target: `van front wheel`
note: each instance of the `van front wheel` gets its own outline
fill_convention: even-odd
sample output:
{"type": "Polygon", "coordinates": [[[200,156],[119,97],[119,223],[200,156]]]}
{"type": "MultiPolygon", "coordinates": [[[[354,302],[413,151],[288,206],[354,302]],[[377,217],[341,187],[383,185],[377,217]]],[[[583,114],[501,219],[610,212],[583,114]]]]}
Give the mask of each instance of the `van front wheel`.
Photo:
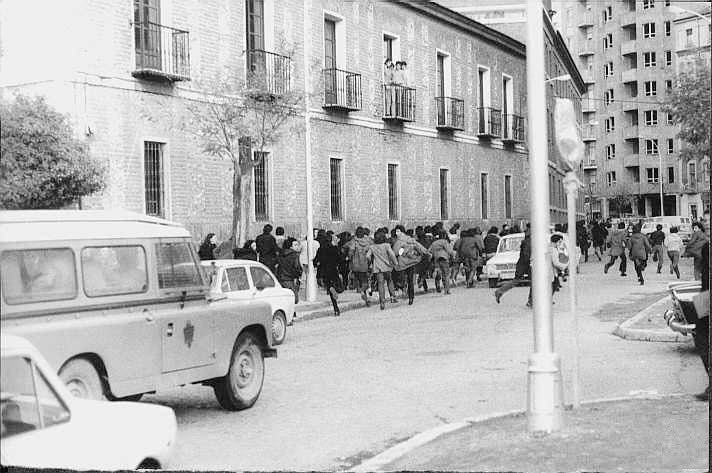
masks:
{"type": "Polygon", "coordinates": [[[93,364],[87,360],[82,358],[78,358],[68,362],[59,372],[59,377],[65,384],[72,395],[79,398],[98,400],[106,400],[100,376],[93,364]]]}
{"type": "Polygon", "coordinates": [[[227,410],[241,410],[251,407],[257,400],[261,392],[264,379],[264,360],[260,343],[252,333],[243,333],[238,338],[234,347],[228,372],[224,377],[217,380],[213,387],[217,400],[221,407],[227,410]]]}

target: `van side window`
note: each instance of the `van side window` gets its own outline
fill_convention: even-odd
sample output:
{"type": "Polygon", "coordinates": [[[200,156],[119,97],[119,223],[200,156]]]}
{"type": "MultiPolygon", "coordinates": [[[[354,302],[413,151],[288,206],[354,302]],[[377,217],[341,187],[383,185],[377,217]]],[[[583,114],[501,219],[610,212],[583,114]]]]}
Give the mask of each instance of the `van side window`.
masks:
{"type": "Polygon", "coordinates": [[[3,296],[7,304],[18,304],[73,299],[77,293],[77,285],[75,264],[73,251],[68,248],[4,251],[0,258],[0,274],[3,296]]]}
{"type": "Polygon", "coordinates": [[[232,268],[227,268],[226,270],[227,276],[229,280],[231,291],[241,291],[250,289],[249,282],[247,278],[247,274],[245,268],[241,267],[236,267],[232,268]]]}
{"type": "Polygon", "coordinates": [[[191,286],[201,286],[203,282],[200,275],[200,271],[191,251],[190,244],[186,243],[161,243],[156,245],[159,287],[162,289],[167,288],[175,288],[191,286]]]}
{"type": "Polygon", "coordinates": [[[111,246],[83,248],[81,252],[81,260],[84,290],[87,296],[92,297],[146,292],[148,286],[145,249],[140,245],[135,246],[111,246]]]}
{"type": "Polygon", "coordinates": [[[255,287],[262,287],[264,288],[275,287],[275,283],[271,275],[267,271],[260,267],[256,266],[250,266],[250,273],[255,287]]]}

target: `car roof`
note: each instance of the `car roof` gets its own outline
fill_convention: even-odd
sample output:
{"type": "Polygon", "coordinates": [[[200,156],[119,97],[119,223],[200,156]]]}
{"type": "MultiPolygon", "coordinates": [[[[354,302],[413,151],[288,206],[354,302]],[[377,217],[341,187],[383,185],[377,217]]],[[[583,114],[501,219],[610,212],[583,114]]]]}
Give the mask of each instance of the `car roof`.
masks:
{"type": "Polygon", "coordinates": [[[500,238],[506,239],[513,238],[523,238],[525,235],[525,233],[521,232],[523,233],[514,233],[505,235],[500,238]]]}
{"type": "Polygon", "coordinates": [[[0,242],[34,241],[96,239],[135,238],[163,238],[190,237],[190,233],[178,223],[159,218],[126,211],[58,210],[22,210],[20,211],[0,211],[0,242]]]}

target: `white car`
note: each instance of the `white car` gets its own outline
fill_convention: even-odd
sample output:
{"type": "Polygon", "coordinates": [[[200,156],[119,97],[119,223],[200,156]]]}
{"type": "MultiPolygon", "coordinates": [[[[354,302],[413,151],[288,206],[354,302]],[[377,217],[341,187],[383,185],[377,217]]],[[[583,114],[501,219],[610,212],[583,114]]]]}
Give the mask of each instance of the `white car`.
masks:
{"type": "Polygon", "coordinates": [[[140,468],[164,468],[174,446],[176,434],[176,420],[173,410],[167,407],[129,402],[95,401],[73,397],[35,347],[24,338],[3,334],[0,340],[2,363],[0,382],[0,416],[2,427],[0,438],[0,459],[3,466],[83,470],[124,470],[140,468]]]}
{"type": "Polygon", "coordinates": [[[272,316],[272,337],[274,346],[285,342],[287,325],[292,325],[295,314],[294,294],[291,289],[282,287],[270,270],[264,265],[256,261],[246,260],[221,259],[215,260],[201,261],[201,264],[210,277],[210,286],[211,294],[215,300],[223,297],[240,300],[255,299],[270,304],[272,316]]]}
{"type": "Polygon", "coordinates": [[[514,279],[515,272],[521,244],[525,237],[525,233],[515,233],[501,237],[498,245],[496,254],[487,261],[484,271],[488,279],[490,288],[497,287],[500,281],[514,279]]]}

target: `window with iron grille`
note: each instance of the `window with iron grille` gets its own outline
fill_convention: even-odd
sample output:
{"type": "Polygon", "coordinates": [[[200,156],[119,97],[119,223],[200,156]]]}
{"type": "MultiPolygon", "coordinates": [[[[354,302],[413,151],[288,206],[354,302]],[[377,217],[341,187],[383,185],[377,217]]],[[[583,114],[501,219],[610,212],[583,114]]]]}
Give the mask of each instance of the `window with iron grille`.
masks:
{"type": "Polygon", "coordinates": [[[509,219],[512,218],[512,185],[511,187],[512,180],[512,176],[506,175],[504,182],[505,206],[505,218],[509,219]]]}
{"type": "Polygon", "coordinates": [[[399,220],[399,211],[398,213],[399,201],[398,176],[398,164],[388,164],[388,173],[387,177],[388,181],[388,204],[389,220],[399,220]]]}
{"type": "Polygon", "coordinates": [[[482,219],[488,219],[488,202],[489,198],[488,187],[488,173],[481,173],[481,211],[482,219]]]}
{"type": "Polygon", "coordinates": [[[333,220],[343,220],[343,207],[342,184],[342,160],[337,158],[330,158],[330,196],[331,218],[333,220]]]}
{"type": "Polygon", "coordinates": [[[439,175],[440,185],[440,216],[441,220],[447,220],[449,217],[448,187],[449,173],[449,169],[440,169],[439,175]]]}
{"type": "Polygon", "coordinates": [[[265,221],[269,220],[269,187],[268,164],[268,157],[269,153],[263,152],[254,152],[254,159],[258,161],[253,168],[254,188],[254,207],[255,219],[258,221],[265,221]]]}
{"type": "Polygon", "coordinates": [[[160,217],[164,217],[164,193],[163,170],[163,143],[144,141],[144,178],[146,214],[160,217]]]}
{"type": "Polygon", "coordinates": [[[658,124],[658,117],[657,110],[646,110],[645,112],[644,110],[644,115],[645,125],[648,126],[654,126],[658,124]]]}

